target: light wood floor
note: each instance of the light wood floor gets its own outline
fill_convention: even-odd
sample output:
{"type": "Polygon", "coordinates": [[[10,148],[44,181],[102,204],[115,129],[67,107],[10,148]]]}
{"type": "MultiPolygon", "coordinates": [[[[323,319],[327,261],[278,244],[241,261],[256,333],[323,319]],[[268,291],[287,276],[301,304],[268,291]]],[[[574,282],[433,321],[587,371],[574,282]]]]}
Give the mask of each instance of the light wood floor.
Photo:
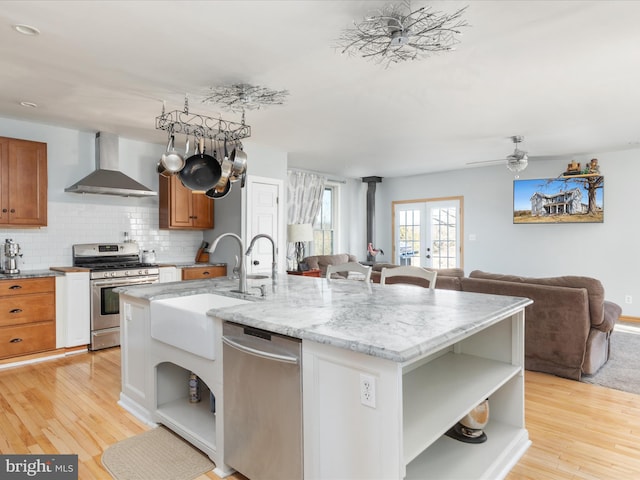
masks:
{"type": "MultiPolygon", "coordinates": [[[[79,457],[79,478],[83,480],[111,478],[101,465],[101,453],[111,444],[144,431],[148,428],[117,405],[120,388],[120,351],[116,348],[92,353],[79,354],[57,360],[0,370],[0,453],[77,453],[79,457]]],[[[508,480],[548,480],[564,479],[611,480],[640,478],[640,396],[533,372],[526,372],[526,422],[533,445],[508,476],[508,480]]],[[[218,479],[212,472],[197,479],[218,479]]],[[[246,480],[240,474],[229,479],[246,480]]]]}

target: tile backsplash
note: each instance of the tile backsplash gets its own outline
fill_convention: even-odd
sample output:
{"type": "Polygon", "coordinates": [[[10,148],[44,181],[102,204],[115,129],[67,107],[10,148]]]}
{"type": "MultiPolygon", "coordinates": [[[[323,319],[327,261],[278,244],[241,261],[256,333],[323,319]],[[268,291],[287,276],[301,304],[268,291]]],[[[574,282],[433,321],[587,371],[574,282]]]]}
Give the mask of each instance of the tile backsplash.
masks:
{"type": "Polygon", "coordinates": [[[130,238],[138,243],[141,249],[155,249],[158,263],[174,262],[179,263],[192,262],[203,237],[203,231],[186,231],[160,230],[158,226],[158,206],[133,206],[89,205],[55,202],[49,201],[48,206],[48,227],[30,229],[0,228],[0,243],[4,243],[6,238],[10,238],[20,245],[23,256],[19,261],[19,268],[24,271],[46,269],[52,266],[70,266],[72,262],[72,245],[82,243],[96,243],[123,242],[126,231],[130,238]]]}

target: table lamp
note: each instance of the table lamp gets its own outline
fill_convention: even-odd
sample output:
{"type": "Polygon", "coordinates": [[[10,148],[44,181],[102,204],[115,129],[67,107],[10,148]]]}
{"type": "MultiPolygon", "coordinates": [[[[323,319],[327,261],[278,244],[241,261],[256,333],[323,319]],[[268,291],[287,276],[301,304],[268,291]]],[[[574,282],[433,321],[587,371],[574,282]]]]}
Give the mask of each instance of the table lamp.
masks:
{"type": "Polygon", "coordinates": [[[294,243],[295,246],[297,269],[299,269],[299,265],[302,261],[304,257],[304,251],[305,249],[304,242],[313,241],[313,228],[311,224],[290,224],[287,228],[287,233],[288,241],[294,243]]]}

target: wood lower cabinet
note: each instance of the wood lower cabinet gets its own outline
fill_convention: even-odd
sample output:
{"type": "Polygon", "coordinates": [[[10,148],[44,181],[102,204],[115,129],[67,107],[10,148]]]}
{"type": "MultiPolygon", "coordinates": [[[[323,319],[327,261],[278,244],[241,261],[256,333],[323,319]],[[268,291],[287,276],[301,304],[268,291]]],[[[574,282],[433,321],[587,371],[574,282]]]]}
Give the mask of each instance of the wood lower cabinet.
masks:
{"type": "Polygon", "coordinates": [[[47,190],[48,186],[47,173],[47,144],[43,143],[4,137],[0,137],[0,225],[4,227],[47,226],[47,190]]]}
{"type": "Polygon", "coordinates": [[[202,192],[195,192],[183,186],[177,175],[167,177],[159,175],[159,228],[165,229],[202,230],[214,228],[214,201],[202,192]]]}
{"type": "Polygon", "coordinates": [[[227,266],[219,266],[209,265],[211,266],[197,267],[182,268],[182,280],[188,280],[203,279],[226,276],[227,274],[227,266]]]}
{"type": "Polygon", "coordinates": [[[55,277],[43,277],[30,279],[0,280],[0,359],[55,349],[56,345],[55,298],[55,277]]]}

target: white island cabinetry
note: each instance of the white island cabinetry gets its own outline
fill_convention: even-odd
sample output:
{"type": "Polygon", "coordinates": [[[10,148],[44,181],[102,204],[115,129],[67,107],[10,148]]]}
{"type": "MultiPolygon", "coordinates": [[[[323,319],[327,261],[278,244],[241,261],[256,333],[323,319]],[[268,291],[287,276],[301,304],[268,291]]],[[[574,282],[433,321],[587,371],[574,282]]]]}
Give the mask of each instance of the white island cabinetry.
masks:
{"type": "Polygon", "coordinates": [[[399,363],[312,342],[303,343],[303,371],[305,455],[305,480],[338,478],[370,478],[426,480],[489,478],[496,479],[504,477],[530,444],[524,425],[523,316],[521,311],[451,345],[404,363],[399,363]],[[490,405],[490,422],[485,429],[489,440],[481,444],[463,443],[443,435],[456,422],[487,397],[490,405]],[[368,385],[371,391],[363,391],[368,385]]]}
{"type": "MultiPolygon", "coordinates": [[[[355,281],[316,279],[281,274],[265,297],[237,294],[237,281],[226,278],[125,287],[121,288],[122,336],[122,392],[119,404],[150,423],[163,423],[207,454],[216,463],[218,476],[226,476],[231,470],[225,463],[224,449],[222,327],[224,320],[302,340],[302,376],[304,480],[358,479],[423,480],[504,478],[530,445],[524,422],[524,309],[532,301],[522,298],[425,289],[397,284],[386,288],[355,281]],[[153,334],[149,325],[161,325],[153,311],[163,300],[175,299],[193,314],[196,296],[211,293],[246,301],[207,311],[214,326],[215,359],[206,359],[167,343],[176,343],[153,334]],[[453,425],[483,400],[489,399],[490,419],[486,429],[488,440],[480,444],[463,443],[444,435],[453,425]],[[189,371],[195,372],[216,398],[216,414],[208,409],[205,397],[199,406],[189,405],[187,385],[189,371]]],[[[170,318],[187,318],[178,314],[170,318]]]]}

